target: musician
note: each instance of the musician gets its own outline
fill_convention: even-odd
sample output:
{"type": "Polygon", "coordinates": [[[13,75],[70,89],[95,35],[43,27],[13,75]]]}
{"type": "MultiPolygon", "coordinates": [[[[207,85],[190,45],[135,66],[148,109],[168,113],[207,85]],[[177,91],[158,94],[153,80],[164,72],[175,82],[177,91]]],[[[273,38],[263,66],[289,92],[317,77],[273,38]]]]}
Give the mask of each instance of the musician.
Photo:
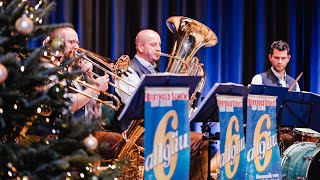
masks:
{"type": "MultiPolygon", "coordinates": [[[[70,109],[73,114],[75,118],[85,117],[92,118],[97,118],[101,116],[101,112],[99,104],[90,98],[80,93],[72,93],[72,104],[70,109]]],[[[53,39],[59,38],[64,40],[64,51],[58,55],[60,63],[65,59],[70,58],[72,54],[72,50],[79,47],[79,42],[78,35],[75,30],[69,27],[62,27],[54,30],[50,36],[50,40],[46,43],[51,43],[53,39]]],[[[116,148],[123,139],[121,134],[112,132],[102,131],[98,131],[100,132],[95,132],[94,136],[98,139],[99,144],[103,146],[98,147],[97,151],[103,158],[108,159],[112,159],[116,148]],[[107,145],[102,145],[102,142],[107,143],[107,145]]],[[[71,71],[77,69],[83,70],[83,79],[91,82],[91,84],[101,91],[106,91],[108,88],[109,76],[107,75],[99,77],[94,80],[92,73],[93,67],[91,63],[83,59],[80,59],[76,62],[70,68],[71,71]]],[[[100,94],[96,90],[89,88],[83,89],[78,83],[74,82],[75,87],[85,93],[91,96],[97,96],[100,94]]]]}
{"type": "MultiPolygon", "coordinates": [[[[136,47],[136,54],[134,58],[130,62],[128,70],[132,73],[128,73],[128,77],[123,77],[133,85],[138,86],[140,81],[140,77],[144,74],[154,74],[159,72],[156,62],[160,59],[160,56],[155,54],[157,51],[161,51],[161,39],[158,33],[150,29],[146,29],[139,32],[136,37],[135,41],[136,47]]],[[[123,89],[131,94],[135,91],[135,88],[121,81],[115,82],[123,89]]],[[[125,105],[129,101],[131,97],[121,91],[116,89],[116,91],[121,98],[121,100],[125,105]]]]}
{"type": "MultiPolygon", "coordinates": [[[[58,28],[53,31],[50,36],[50,40],[47,42],[50,43],[54,40],[58,38],[64,41],[64,47],[63,51],[58,55],[60,63],[65,59],[69,58],[75,48],[79,48],[79,42],[78,35],[75,30],[69,27],[61,27],[63,28],[58,28]]],[[[86,106],[91,100],[91,98],[84,95],[80,93],[76,93],[72,95],[72,99],[71,112],[73,112],[75,117],[81,117],[88,116],[88,110],[86,106]]],[[[93,81],[93,76],[90,76],[90,70],[92,73],[92,64],[85,60],[81,59],[70,67],[71,71],[75,69],[82,69],[85,73],[83,74],[83,78],[89,78],[93,81]]],[[[105,91],[108,89],[108,85],[109,79],[108,75],[104,75],[106,76],[99,77],[95,79],[93,84],[97,89],[101,91],[105,91]]],[[[76,83],[74,83],[76,88],[80,90],[84,93],[94,97],[99,95],[99,92],[93,89],[89,88],[84,89],[76,83]]]]}
{"type": "MultiPolygon", "coordinates": [[[[288,87],[292,85],[295,81],[295,79],[288,75],[285,70],[286,67],[291,58],[290,53],[290,49],[289,45],[285,42],[281,40],[277,41],[275,41],[272,43],[268,57],[272,65],[272,67],[268,70],[262,73],[255,75],[252,79],[251,85],[252,84],[261,84],[273,86],[284,87],[288,87]]],[[[291,128],[283,127],[281,128],[280,129],[280,142],[281,140],[280,146],[284,147],[280,147],[282,152],[287,148],[294,143],[295,140],[291,134],[291,128]]],[[[300,91],[300,88],[298,83],[296,82],[292,90],[296,91],[300,91]]]]}
{"type": "MultiPolygon", "coordinates": [[[[137,86],[140,81],[140,77],[144,74],[154,74],[159,72],[156,62],[160,59],[160,55],[156,55],[157,50],[161,52],[161,39],[158,33],[150,29],[146,29],[139,32],[136,37],[135,41],[136,49],[136,53],[135,57],[131,61],[128,70],[133,73],[128,73],[128,77],[123,77],[129,82],[137,86]]],[[[190,179],[207,179],[208,169],[207,165],[208,163],[208,142],[202,139],[202,134],[195,132],[190,132],[191,152],[190,161],[190,179]]],[[[130,86],[126,84],[121,82],[116,83],[123,89],[132,94],[136,90],[130,86]]],[[[122,103],[127,103],[131,97],[127,95],[120,91],[116,90],[116,91],[121,98],[122,103]]]]}
{"type": "MultiPolygon", "coordinates": [[[[285,42],[281,40],[277,41],[274,41],[271,46],[270,53],[268,57],[272,65],[272,67],[268,70],[262,73],[255,75],[252,79],[251,85],[252,84],[263,84],[273,86],[285,87],[289,87],[293,82],[294,84],[295,79],[288,75],[285,70],[286,67],[291,58],[289,45],[285,42]]],[[[294,91],[300,91],[300,88],[298,83],[296,83],[293,88],[294,91]]]]}

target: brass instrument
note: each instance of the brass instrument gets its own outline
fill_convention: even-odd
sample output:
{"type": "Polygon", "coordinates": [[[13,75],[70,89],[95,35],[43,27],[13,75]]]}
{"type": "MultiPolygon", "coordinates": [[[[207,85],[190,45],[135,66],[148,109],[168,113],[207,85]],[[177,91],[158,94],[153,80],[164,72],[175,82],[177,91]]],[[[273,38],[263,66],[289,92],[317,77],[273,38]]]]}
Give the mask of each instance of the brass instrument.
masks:
{"type": "Polygon", "coordinates": [[[136,144],[136,142],[141,136],[144,132],[144,128],[143,123],[144,123],[144,119],[141,119],[137,120],[133,120],[128,129],[123,134],[122,132],[123,138],[124,140],[120,143],[115,154],[115,155],[114,159],[118,160],[122,160],[126,159],[130,163],[126,163],[124,169],[125,172],[123,174],[122,179],[142,179],[143,177],[143,170],[140,170],[143,168],[144,164],[144,157],[143,159],[144,148],[136,144]]]}
{"type": "Polygon", "coordinates": [[[174,16],[169,18],[168,18],[166,22],[167,26],[171,32],[177,34],[177,38],[174,43],[174,47],[172,51],[171,56],[180,57],[180,59],[174,58],[170,58],[165,72],[178,73],[184,73],[188,67],[193,57],[196,53],[201,47],[210,47],[216,45],[218,41],[218,39],[214,32],[209,28],[203,24],[195,20],[186,17],[178,16],[174,16]]]}
{"type": "Polygon", "coordinates": [[[71,86],[68,86],[68,88],[74,91],[92,99],[93,99],[98,102],[112,108],[116,111],[120,108],[121,104],[119,99],[114,95],[106,92],[105,91],[101,91],[94,86],[89,84],[84,81],[78,80],[80,79],[75,79],[75,81],[81,85],[87,87],[85,88],[90,88],[97,91],[98,92],[114,99],[116,103],[116,105],[111,104],[106,101],[104,101],[98,98],[99,97],[92,96],[83,92],[83,91],[77,89],[71,86]]]}
{"type": "MultiPolygon", "coordinates": [[[[114,83],[108,82],[108,84],[112,86],[117,89],[118,89],[129,96],[131,96],[133,95],[128,92],[115,85],[114,83]]],[[[99,75],[93,72],[92,73],[94,77],[99,77],[99,75]]]]}
{"type": "MultiPolygon", "coordinates": [[[[104,70],[105,73],[112,76],[114,80],[114,78],[118,79],[123,80],[120,76],[126,72],[128,68],[129,62],[130,61],[129,57],[125,55],[120,57],[116,63],[114,64],[116,65],[111,65],[111,63],[108,59],[98,55],[92,52],[79,48],[81,51],[91,55],[90,57],[93,57],[104,65],[108,68],[112,70],[112,72],[109,70],[101,66],[87,57],[85,54],[81,54],[75,50],[72,52],[76,55],[80,57],[78,58],[83,58],[92,63],[98,65],[100,69],[104,70]]],[[[89,88],[114,99],[116,105],[110,104],[109,102],[99,99],[98,97],[92,96],[81,91],[71,86],[67,87],[70,89],[85,96],[95,100],[96,101],[114,109],[116,111],[120,108],[121,104],[119,99],[115,95],[102,91],[101,91],[94,86],[87,83],[87,82],[79,80],[80,79],[74,79],[74,81],[87,88],[89,88]]],[[[52,63],[56,61],[56,57],[53,55],[45,51],[44,53],[44,57],[43,61],[47,63],[46,68],[50,68],[61,65],[59,64],[52,63]]],[[[108,82],[108,84],[116,88],[117,88],[127,94],[130,95],[130,94],[110,82],[108,82]]],[[[93,73],[96,77],[100,75],[93,73]]],[[[52,78],[51,81],[55,81],[52,78]]]]}
{"type": "MultiPolygon", "coordinates": [[[[130,60],[129,56],[125,55],[123,55],[118,59],[114,65],[113,66],[113,62],[109,59],[103,57],[97,54],[82,48],[78,48],[74,50],[75,55],[79,57],[83,58],[93,64],[94,67],[96,67],[112,77],[114,81],[115,80],[120,80],[136,89],[137,87],[128,82],[121,77],[122,75],[126,75],[127,71],[128,73],[128,68],[130,60]],[[96,62],[93,60],[95,60],[102,64],[103,65],[100,65],[96,62]],[[101,66],[104,65],[105,67],[101,66]]],[[[116,86],[113,83],[112,86],[116,86]]]]}
{"type": "MultiPolygon", "coordinates": [[[[205,72],[203,68],[203,64],[200,63],[198,58],[193,57],[201,46],[208,47],[216,45],[218,41],[217,37],[213,31],[206,26],[192,19],[184,17],[178,16],[170,17],[167,21],[167,25],[171,32],[178,34],[178,38],[175,42],[174,48],[171,54],[167,54],[160,52],[156,52],[157,55],[169,57],[169,62],[165,72],[193,75],[191,76],[202,76],[201,80],[198,85],[189,102],[189,116],[193,113],[195,104],[195,102],[200,95],[202,91],[205,81],[205,72]]],[[[124,137],[125,140],[119,145],[115,158],[118,160],[122,160],[127,158],[132,159],[134,155],[135,159],[137,157],[131,152],[143,152],[141,147],[137,146],[136,142],[140,136],[144,133],[144,127],[142,127],[143,120],[134,120],[127,131],[125,132],[124,137]]],[[[136,167],[140,166],[139,161],[132,160],[137,163],[136,167]]],[[[129,179],[131,178],[125,177],[123,179],[129,179]]]]}
{"type": "Polygon", "coordinates": [[[214,32],[209,28],[203,24],[195,20],[186,17],[178,16],[175,16],[168,18],[166,22],[167,26],[171,32],[177,34],[177,38],[174,43],[174,47],[170,55],[159,52],[156,53],[159,55],[170,57],[166,70],[166,72],[184,74],[195,76],[202,76],[201,80],[197,86],[195,91],[192,95],[189,102],[189,118],[194,111],[197,101],[200,96],[205,83],[206,77],[205,72],[203,68],[203,64],[200,63],[198,58],[194,56],[198,50],[202,47],[210,47],[216,45],[218,41],[218,39],[214,32]]]}

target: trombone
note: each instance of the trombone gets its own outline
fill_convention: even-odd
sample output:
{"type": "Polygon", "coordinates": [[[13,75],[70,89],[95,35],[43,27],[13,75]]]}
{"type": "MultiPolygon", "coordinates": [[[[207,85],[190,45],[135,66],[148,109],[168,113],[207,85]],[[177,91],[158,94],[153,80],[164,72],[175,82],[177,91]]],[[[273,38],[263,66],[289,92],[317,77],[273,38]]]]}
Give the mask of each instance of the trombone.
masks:
{"type": "MultiPolygon", "coordinates": [[[[104,72],[109,75],[112,76],[113,80],[120,80],[132,87],[137,88],[136,86],[128,82],[121,77],[123,75],[127,76],[128,68],[130,60],[129,56],[127,55],[123,55],[118,59],[114,65],[113,66],[113,62],[109,59],[101,56],[97,54],[82,48],[76,48],[78,49],[74,50],[75,55],[81,58],[83,58],[91,63],[96,67],[104,72]],[[93,59],[97,61],[105,66],[111,70],[107,69],[96,62],[91,59],[93,59]]],[[[110,85],[116,88],[120,88],[111,83],[110,85]]],[[[124,92],[126,92],[124,90],[120,89],[118,89],[124,92]]],[[[97,74],[94,75],[98,76],[97,74]]]]}
{"type": "MultiPolygon", "coordinates": [[[[123,81],[125,83],[134,88],[138,88],[136,86],[123,79],[121,76],[123,75],[127,76],[128,68],[130,60],[129,56],[127,55],[123,55],[117,60],[115,64],[108,58],[103,57],[97,54],[82,48],[77,48],[73,50],[73,52],[76,57],[82,58],[86,60],[92,64],[95,67],[101,70],[106,74],[110,75],[114,81],[117,80],[123,81]],[[93,61],[96,60],[97,62],[93,61]],[[96,63],[99,62],[100,64],[96,63]],[[101,66],[104,65],[105,67],[101,66]]],[[[117,105],[112,105],[96,97],[94,97],[83,92],[73,87],[68,87],[71,89],[76,92],[93,99],[112,108],[116,111],[120,108],[120,101],[116,96],[106,92],[101,91],[95,87],[85,82],[78,79],[74,80],[77,82],[81,85],[95,90],[107,96],[112,98],[116,101],[117,105]]],[[[114,84],[115,83],[108,82],[108,84],[130,96],[132,96],[130,93],[122,89],[114,84]]],[[[93,72],[92,73],[94,77],[99,77],[99,75],[93,72]]]]}
{"type": "MultiPolygon", "coordinates": [[[[125,55],[121,56],[115,64],[113,66],[112,62],[108,62],[112,60],[110,60],[94,53],[84,49],[81,48],[77,48],[79,49],[73,50],[74,55],[78,56],[79,58],[83,58],[91,63],[98,68],[103,71],[107,74],[112,76],[113,80],[121,80],[131,86],[135,88],[137,88],[135,86],[121,78],[122,74],[126,75],[130,59],[129,56],[125,55]],[[103,67],[89,58],[87,57],[89,56],[98,61],[102,64],[106,66],[106,68],[103,67]],[[110,70],[106,69],[109,68],[110,70]]],[[[120,101],[115,95],[102,91],[98,89],[94,86],[78,79],[74,79],[74,81],[87,88],[90,88],[97,91],[98,92],[114,99],[117,104],[115,105],[111,104],[96,97],[85,93],[71,86],[67,87],[77,93],[79,93],[85,96],[93,99],[100,103],[101,103],[112,108],[116,111],[120,108],[120,101]]],[[[46,51],[44,54],[44,60],[49,60],[49,58],[51,62],[55,61],[55,56],[53,55],[50,56],[46,51]]],[[[132,95],[114,84],[110,82],[108,82],[108,84],[130,96],[132,96],[132,95]]],[[[47,68],[51,68],[60,65],[58,64],[54,64],[47,61],[45,61],[53,66],[47,66],[47,68]]],[[[96,73],[92,72],[95,77],[100,77],[96,73]]]]}
{"type": "MultiPolygon", "coordinates": [[[[127,76],[128,69],[130,59],[128,55],[123,55],[117,60],[115,64],[108,58],[103,57],[97,54],[82,48],[77,48],[73,51],[76,56],[83,58],[89,62],[95,67],[101,70],[112,77],[113,80],[119,80],[134,88],[138,88],[136,86],[125,80],[120,76],[124,75],[127,76]],[[105,67],[102,66],[96,62],[92,60],[93,59],[105,66],[105,67]]],[[[124,90],[117,86],[113,83],[109,82],[108,84],[128,95],[132,96],[130,93],[124,90]]],[[[96,73],[92,72],[95,77],[100,77],[96,73]]]]}
{"type": "Polygon", "coordinates": [[[91,89],[95,90],[100,93],[112,98],[116,101],[116,105],[111,104],[98,98],[99,97],[92,96],[83,92],[83,91],[77,89],[71,86],[68,86],[68,88],[87,97],[91,98],[100,103],[110,107],[114,109],[116,112],[120,107],[120,101],[115,95],[102,91],[98,89],[94,86],[78,79],[75,79],[75,81],[81,85],[91,89]]]}

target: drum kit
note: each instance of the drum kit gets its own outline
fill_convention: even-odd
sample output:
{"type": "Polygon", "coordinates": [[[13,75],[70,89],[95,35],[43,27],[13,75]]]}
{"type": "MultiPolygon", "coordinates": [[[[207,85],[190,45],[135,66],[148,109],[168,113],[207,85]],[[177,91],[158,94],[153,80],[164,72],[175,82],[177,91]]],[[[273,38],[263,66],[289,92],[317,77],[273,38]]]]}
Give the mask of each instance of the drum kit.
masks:
{"type": "Polygon", "coordinates": [[[288,147],[283,147],[283,140],[280,135],[280,149],[283,149],[282,155],[281,166],[283,175],[283,179],[318,179],[317,174],[319,177],[320,159],[320,133],[311,129],[307,128],[295,128],[282,134],[290,134],[294,140],[294,143],[288,147]]]}

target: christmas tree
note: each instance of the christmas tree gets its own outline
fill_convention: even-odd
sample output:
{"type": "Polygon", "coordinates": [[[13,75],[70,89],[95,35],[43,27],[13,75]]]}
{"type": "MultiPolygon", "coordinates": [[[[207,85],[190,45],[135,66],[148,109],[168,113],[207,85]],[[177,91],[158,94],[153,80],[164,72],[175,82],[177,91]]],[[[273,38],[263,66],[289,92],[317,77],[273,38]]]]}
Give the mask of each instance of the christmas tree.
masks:
{"type": "MultiPolygon", "coordinates": [[[[95,153],[97,141],[92,135],[99,127],[99,120],[73,119],[68,108],[71,102],[67,94],[68,81],[78,76],[80,72],[69,72],[64,69],[77,59],[66,59],[60,66],[54,67],[44,60],[49,54],[46,47],[30,48],[27,44],[35,38],[43,38],[56,28],[63,26],[73,26],[69,24],[59,24],[43,25],[44,19],[55,6],[54,2],[39,1],[35,2],[24,0],[0,1],[0,139],[0,179],[26,178],[37,179],[70,179],[103,177],[109,179],[118,176],[121,171],[121,161],[105,171],[96,171],[95,163],[101,160],[99,155],[95,153]]],[[[63,41],[57,39],[51,45],[57,50],[63,50],[63,41]]]]}

